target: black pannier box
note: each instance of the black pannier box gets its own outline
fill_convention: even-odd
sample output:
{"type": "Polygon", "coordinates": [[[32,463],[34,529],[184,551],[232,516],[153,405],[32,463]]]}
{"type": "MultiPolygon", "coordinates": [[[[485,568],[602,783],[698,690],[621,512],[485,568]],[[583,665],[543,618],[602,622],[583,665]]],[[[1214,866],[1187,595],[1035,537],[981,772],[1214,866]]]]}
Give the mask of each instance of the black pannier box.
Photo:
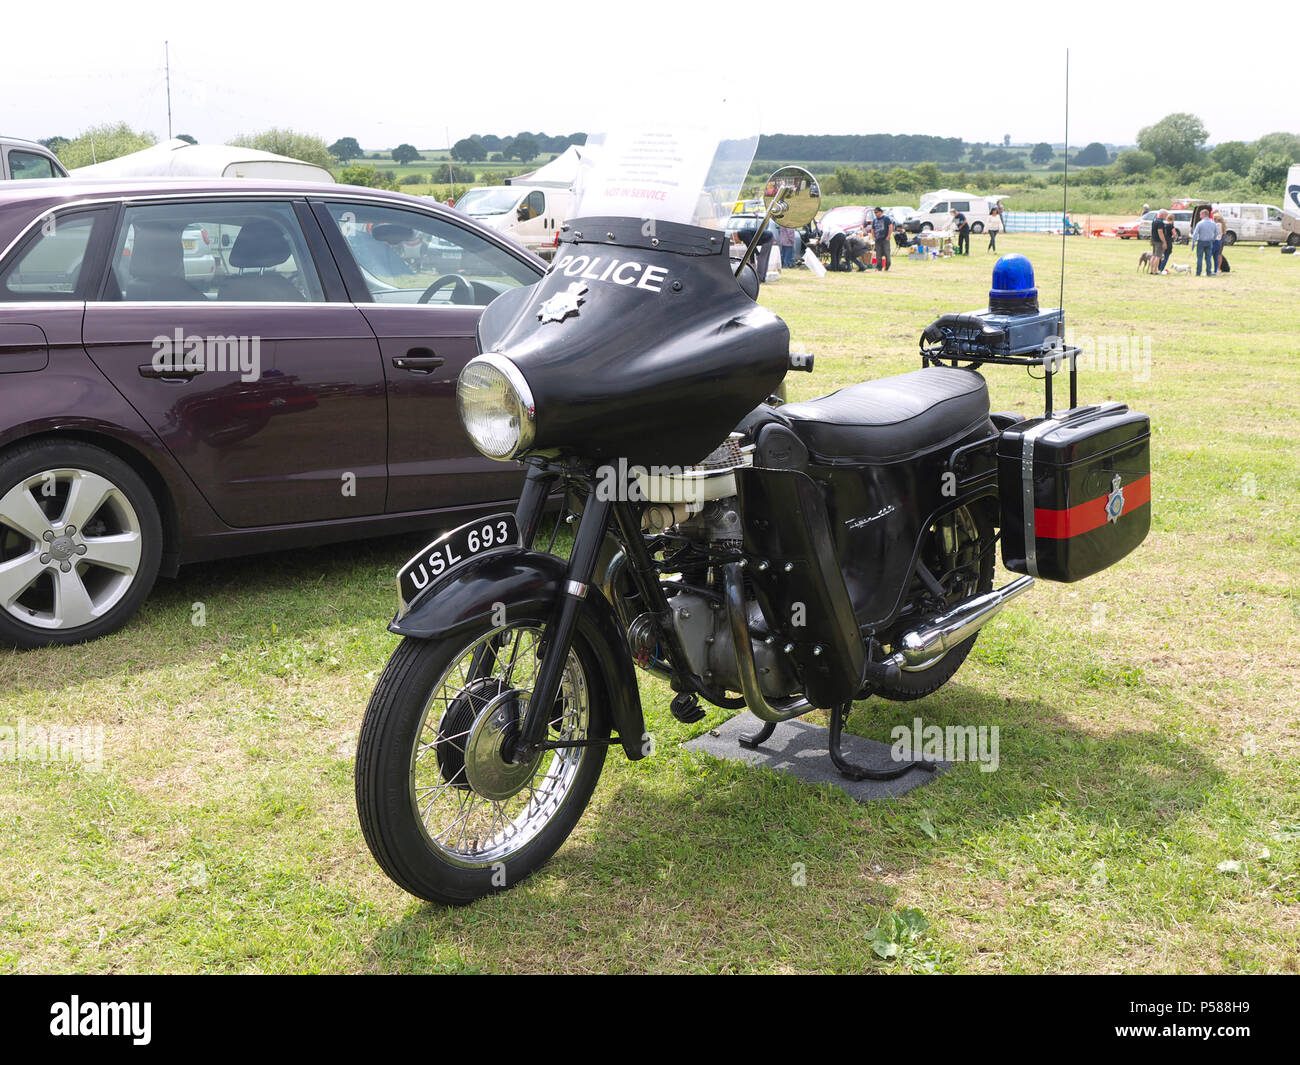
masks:
{"type": "Polygon", "coordinates": [[[998,477],[1002,516],[1002,558],[1008,570],[1054,581],[1071,582],[1090,576],[1123,558],[1143,541],[1150,528],[1150,419],[1118,402],[1095,406],[1080,407],[1014,424],[1002,432],[998,446],[998,477]]]}

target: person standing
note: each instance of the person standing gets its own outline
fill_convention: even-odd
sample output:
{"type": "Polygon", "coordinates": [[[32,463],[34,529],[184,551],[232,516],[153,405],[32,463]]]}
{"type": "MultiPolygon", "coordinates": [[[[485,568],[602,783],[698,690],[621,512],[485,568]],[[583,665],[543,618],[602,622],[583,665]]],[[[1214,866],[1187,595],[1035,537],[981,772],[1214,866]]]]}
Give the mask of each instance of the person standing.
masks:
{"type": "Polygon", "coordinates": [[[962,254],[969,255],[969,245],[970,227],[966,216],[960,211],[952,209],[953,225],[957,233],[957,245],[956,254],[962,254]]]}
{"type": "Polygon", "coordinates": [[[1216,224],[1218,234],[1214,244],[1214,258],[1216,274],[1222,271],[1222,250],[1224,243],[1225,225],[1221,213],[1217,210],[1213,212],[1212,217],[1216,224]]]}
{"type": "Polygon", "coordinates": [[[780,226],[778,239],[780,250],[780,260],[782,268],[793,268],[795,261],[795,243],[797,239],[796,230],[780,226]]]}
{"type": "Polygon", "coordinates": [[[1154,273],[1164,273],[1172,248],[1173,241],[1176,230],[1172,223],[1166,221],[1169,212],[1161,209],[1152,224],[1153,244],[1153,262],[1155,266],[1154,273]],[[1158,230],[1159,242],[1154,238],[1158,230]]]}
{"type": "Polygon", "coordinates": [[[1202,262],[1204,262],[1206,276],[1214,276],[1217,270],[1214,249],[1218,236],[1218,226],[1210,216],[1210,209],[1202,208],[1199,212],[1199,218],[1192,231],[1192,236],[1196,243],[1196,276],[1202,276],[1202,262]]]}
{"type": "Polygon", "coordinates": [[[989,240],[987,251],[996,251],[996,238],[999,232],[1003,231],[1002,210],[999,204],[992,207],[989,213],[990,214],[988,226],[989,240]]]}
{"type": "Polygon", "coordinates": [[[873,212],[874,216],[871,223],[873,237],[875,245],[877,270],[882,272],[889,269],[892,261],[891,252],[891,244],[894,228],[892,219],[885,215],[882,208],[876,206],[873,212]]]}

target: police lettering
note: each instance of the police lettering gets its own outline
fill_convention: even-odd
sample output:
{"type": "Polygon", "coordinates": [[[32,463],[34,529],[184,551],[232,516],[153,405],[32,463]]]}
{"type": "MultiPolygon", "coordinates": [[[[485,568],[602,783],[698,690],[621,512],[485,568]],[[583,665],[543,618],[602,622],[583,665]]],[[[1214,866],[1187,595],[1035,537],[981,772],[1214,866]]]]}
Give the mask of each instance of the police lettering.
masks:
{"type": "Polygon", "coordinates": [[[660,293],[667,276],[666,268],[650,266],[634,260],[621,260],[607,256],[569,255],[555,263],[553,269],[562,272],[565,276],[635,287],[651,292],[660,293]]]}

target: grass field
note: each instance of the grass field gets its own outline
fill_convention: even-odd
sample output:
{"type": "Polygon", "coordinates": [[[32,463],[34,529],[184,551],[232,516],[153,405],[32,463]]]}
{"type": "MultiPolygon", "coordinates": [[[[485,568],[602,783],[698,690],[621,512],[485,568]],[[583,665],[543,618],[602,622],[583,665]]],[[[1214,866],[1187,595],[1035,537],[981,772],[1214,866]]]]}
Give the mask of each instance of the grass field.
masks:
{"type": "MultiPolygon", "coordinates": [[[[849,728],[887,743],[893,724],[997,725],[1001,766],[990,774],[964,763],[900,800],[860,806],[837,791],[715,761],[679,746],[728,715],[685,728],[667,714],[666,686],[646,678],[641,689],[659,753],[635,765],[612,753],[593,802],[574,836],[540,874],[511,891],[455,912],[418,904],[384,879],[364,846],[352,804],[352,756],[362,710],[395,639],[384,631],[393,606],[392,574],[420,537],[192,567],[161,586],[127,630],[88,646],[0,655],[0,724],[104,726],[104,769],[0,761],[0,971],[620,971],[1260,972],[1300,970],[1300,528],[1300,363],[1295,336],[1300,257],[1238,247],[1231,274],[1214,279],[1137,275],[1133,243],[1072,239],[1065,291],[1069,325],[1086,338],[1138,337],[1138,364],[1101,366],[1083,376],[1082,401],[1127,400],[1153,417],[1153,529],[1142,549],[1110,571],[1074,586],[1040,584],[990,625],[950,687],[918,704],[858,703],[849,728]],[[207,625],[191,624],[201,602],[207,625]]],[[[788,320],[797,349],[818,353],[817,373],[791,376],[792,399],[915,367],[918,331],[937,314],[984,305],[992,260],[978,238],[970,259],[897,263],[890,274],[788,275],[763,290],[762,301],[788,320]]],[[[1034,258],[1044,305],[1056,302],[1060,240],[1012,234],[999,242],[1034,258]]],[[[995,408],[1034,412],[1040,388],[1015,369],[989,371],[995,408]]]]}

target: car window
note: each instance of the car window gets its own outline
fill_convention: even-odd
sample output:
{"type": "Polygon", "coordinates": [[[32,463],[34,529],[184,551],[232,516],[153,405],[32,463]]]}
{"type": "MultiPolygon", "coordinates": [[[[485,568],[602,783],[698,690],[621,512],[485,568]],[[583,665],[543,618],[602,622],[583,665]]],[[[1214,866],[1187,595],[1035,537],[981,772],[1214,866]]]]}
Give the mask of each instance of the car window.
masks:
{"type": "Polygon", "coordinates": [[[947,201],[937,203],[931,208],[930,213],[947,213],[949,210],[949,205],[947,201]]]}
{"type": "Polygon", "coordinates": [[[322,302],[323,292],[294,211],[289,203],[270,201],[188,202],[129,207],[124,211],[113,246],[111,278],[105,298],[132,301],[301,302],[322,302]]]}
{"type": "Polygon", "coordinates": [[[482,237],[443,220],[418,212],[366,204],[340,202],[328,204],[328,211],[352,253],[370,296],[376,302],[448,304],[485,306],[507,289],[536,282],[539,275],[524,262],[482,237]]]}
{"type": "Polygon", "coordinates": [[[528,195],[527,202],[530,213],[530,217],[537,217],[545,212],[545,201],[544,194],[540,191],[535,190],[528,195]]]}
{"type": "Polygon", "coordinates": [[[0,274],[0,300],[13,301],[40,300],[71,300],[77,298],[83,263],[98,213],[84,213],[70,216],[51,216],[42,223],[37,236],[0,274]]]}
{"type": "Polygon", "coordinates": [[[1270,206],[1267,208],[1269,220],[1281,221],[1282,213],[1280,209],[1275,207],[1270,206]]]}
{"type": "Polygon", "coordinates": [[[55,168],[48,157],[37,153],[12,148],[8,154],[10,175],[14,179],[48,179],[62,176],[55,168]]]}
{"type": "Polygon", "coordinates": [[[962,212],[970,212],[970,201],[952,201],[952,208],[962,212]]]}

